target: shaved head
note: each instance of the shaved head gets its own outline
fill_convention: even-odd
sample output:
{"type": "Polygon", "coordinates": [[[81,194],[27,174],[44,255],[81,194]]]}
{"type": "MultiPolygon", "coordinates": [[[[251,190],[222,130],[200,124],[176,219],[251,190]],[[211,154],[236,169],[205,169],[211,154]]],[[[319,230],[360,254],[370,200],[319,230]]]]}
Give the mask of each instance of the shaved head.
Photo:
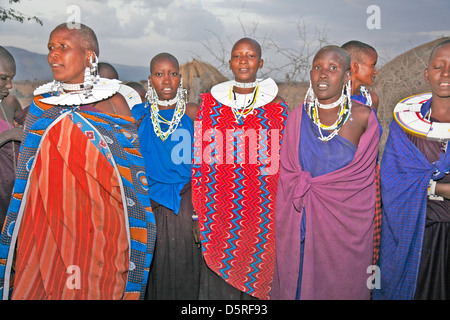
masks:
{"type": "Polygon", "coordinates": [[[342,49],[343,48],[348,51],[350,55],[352,60],[358,62],[363,62],[365,56],[372,53],[373,52],[377,53],[376,52],[375,48],[367,44],[360,41],[354,40],[352,40],[342,45],[342,49]]]}
{"type": "Polygon", "coordinates": [[[176,66],[178,70],[179,68],[179,63],[178,61],[172,54],[163,52],[163,53],[158,54],[155,56],[153,58],[150,63],[150,73],[152,73],[153,68],[156,63],[157,62],[161,60],[169,60],[173,62],[176,66]]]}
{"type": "Polygon", "coordinates": [[[80,38],[83,46],[85,50],[86,49],[92,51],[96,54],[97,58],[99,55],[99,47],[98,40],[94,31],[89,27],[83,24],[79,24],[79,28],[77,28],[69,27],[67,23],[63,23],[59,25],[51,32],[60,29],[74,30],[80,38]]]}
{"type": "Polygon", "coordinates": [[[98,75],[99,73],[100,77],[110,79],[119,79],[119,76],[117,71],[114,67],[114,66],[109,63],[103,62],[99,62],[98,65],[98,75]]]}
{"type": "Polygon", "coordinates": [[[450,39],[446,39],[448,40],[443,41],[434,47],[430,55],[429,60],[429,64],[432,60],[434,55],[435,55],[436,51],[442,47],[450,44],[450,39]]]}
{"type": "Polygon", "coordinates": [[[348,71],[350,70],[351,64],[351,57],[347,50],[346,50],[341,47],[333,45],[329,45],[329,46],[322,47],[316,54],[314,57],[314,59],[319,55],[323,53],[323,52],[330,51],[336,52],[340,57],[341,67],[342,65],[343,70],[348,71]]]}
{"type": "Polygon", "coordinates": [[[0,46],[0,61],[1,61],[7,65],[11,66],[15,71],[16,66],[14,57],[10,54],[10,52],[3,47],[0,46]]]}
{"type": "Polygon", "coordinates": [[[259,58],[263,57],[262,56],[262,50],[260,45],[256,40],[249,38],[242,38],[236,42],[233,46],[231,51],[233,52],[236,46],[244,42],[250,43],[253,47],[255,52],[258,54],[259,58]]]}

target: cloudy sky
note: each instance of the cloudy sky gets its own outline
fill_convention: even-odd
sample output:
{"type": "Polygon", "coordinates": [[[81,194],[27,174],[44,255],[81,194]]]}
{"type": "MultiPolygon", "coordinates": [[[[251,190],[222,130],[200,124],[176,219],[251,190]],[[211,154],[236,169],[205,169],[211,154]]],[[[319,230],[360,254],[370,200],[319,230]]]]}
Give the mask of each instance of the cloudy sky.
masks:
{"type": "Polygon", "coordinates": [[[150,59],[156,54],[163,51],[173,53],[182,64],[196,57],[219,67],[222,55],[228,61],[228,51],[234,42],[244,36],[251,36],[265,45],[263,54],[268,68],[292,62],[297,51],[301,57],[303,50],[315,50],[319,44],[318,40],[325,39],[328,43],[340,45],[349,40],[356,39],[372,44],[378,50],[380,65],[405,51],[442,36],[450,36],[450,0],[444,0],[285,0],[138,0],[134,1],[116,0],[21,0],[19,4],[9,4],[9,0],[0,0],[0,7],[14,9],[28,15],[39,17],[43,22],[43,27],[34,22],[19,23],[14,21],[0,22],[0,46],[14,46],[38,53],[45,53],[49,34],[56,25],[63,22],[79,20],[93,28],[100,41],[100,61],[138,66],[148,66],[150,59]],[[287,60],[274,46],[289,54],[287,60]]]}

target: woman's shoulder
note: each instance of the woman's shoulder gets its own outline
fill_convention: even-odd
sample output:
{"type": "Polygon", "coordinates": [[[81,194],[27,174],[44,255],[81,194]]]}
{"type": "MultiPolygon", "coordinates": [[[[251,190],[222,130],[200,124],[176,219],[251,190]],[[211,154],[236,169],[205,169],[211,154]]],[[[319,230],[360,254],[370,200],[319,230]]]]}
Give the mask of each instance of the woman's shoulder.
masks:
{"type": "Polygon", "coordinates": [[[185,114],[191,118],[194,122],[196,119],[199,107],[197,104],[193,103],[187,103],[186,105],[186,109],[185,114]]]}

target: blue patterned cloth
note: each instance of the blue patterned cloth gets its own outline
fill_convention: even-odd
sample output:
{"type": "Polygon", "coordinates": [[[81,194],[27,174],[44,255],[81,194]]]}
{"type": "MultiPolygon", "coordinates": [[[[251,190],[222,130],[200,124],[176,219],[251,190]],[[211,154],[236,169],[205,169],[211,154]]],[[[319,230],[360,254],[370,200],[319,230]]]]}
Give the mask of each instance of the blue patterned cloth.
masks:
{"type": "MultiPolygon", "coordinates": [[[[427,202],[427,190],[430,179],[434,171],[434,167],[409,139],[403,129],[393,120],[390,125],[389,136],[386,143],[381,163],[381,190],[383,205],[381,232],[379,265],[381,278],[381,288],[373,290],[373,298],[378,300],[385,299],[413,299],[416,287],[425,226],[427,202]]],[[[429,103],[425,103],[421,109],[429,107],[429,103]]]]}
{"type": "Polygon", "coordinates": [[[149,270],[152,259],[156,237],[156,223],[150,205],[147,185],[142,183],[138,174],[145,171],[143,158],[139,150],[139,141],[135,125],[130,119],[97,112],[83,111],[77,108],[53,106],[44,104],[38,100],[43,96],[36,96],[30,107],[25,126],[24,141],[21,146],[14,191],[0,239],[0,293],[6,300],[13,289],[4,292],[5,283],[13,273],[12,267],[15,244],[18,230],[24,205],[22,201],[27,190],[27,183],[36,155],[39,151],[41,139],[50,126],[64,115],[68,116],[83,117],[106,139],[116,165],[130,169],[132,182],[119,172],[127,202],[128,225],[130,233],[130,268],[124,295],[130,294],[143,299],[146,291],[149,270]],[[147,230],[147,242],[142,242],[136,235],[143,229],[147,230]]]}

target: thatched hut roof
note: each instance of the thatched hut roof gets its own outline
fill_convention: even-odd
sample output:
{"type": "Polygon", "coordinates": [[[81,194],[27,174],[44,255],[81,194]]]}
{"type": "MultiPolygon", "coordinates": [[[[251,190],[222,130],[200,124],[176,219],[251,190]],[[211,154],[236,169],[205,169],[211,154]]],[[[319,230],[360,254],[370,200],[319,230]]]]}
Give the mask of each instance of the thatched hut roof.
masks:
{"type": "Polygon", "coordinates": [[[217,84],[228,80],[225,76],[220,73],[216,68],[209,64],[204,62],[199,61],[195,59],[190,62],[184,64],[180,66],[180,72],[182,76],[183,82],[184,87],[188,89],[188,101],[199,104],[201,101],[199,94],[209,92],[212,87],[217,84]]]}
{"type": "Polygon", "coordinates": [[[378,95],[380,99],[378,110],[378,117],[383,127],[383,136],[380,142],[380,153],[384,149],[384,145],[388,135],[388,130],[389,124],[393,118],[393,109],[400,100],[409,96],[430,91],[424,77],[424,71],[428,64],[429,57],[433,48],[439,43],[450,38],[444,37],[424,44],[407,51],[393,59],[380,68],[374,84],[374,90],[378,95]]]}

